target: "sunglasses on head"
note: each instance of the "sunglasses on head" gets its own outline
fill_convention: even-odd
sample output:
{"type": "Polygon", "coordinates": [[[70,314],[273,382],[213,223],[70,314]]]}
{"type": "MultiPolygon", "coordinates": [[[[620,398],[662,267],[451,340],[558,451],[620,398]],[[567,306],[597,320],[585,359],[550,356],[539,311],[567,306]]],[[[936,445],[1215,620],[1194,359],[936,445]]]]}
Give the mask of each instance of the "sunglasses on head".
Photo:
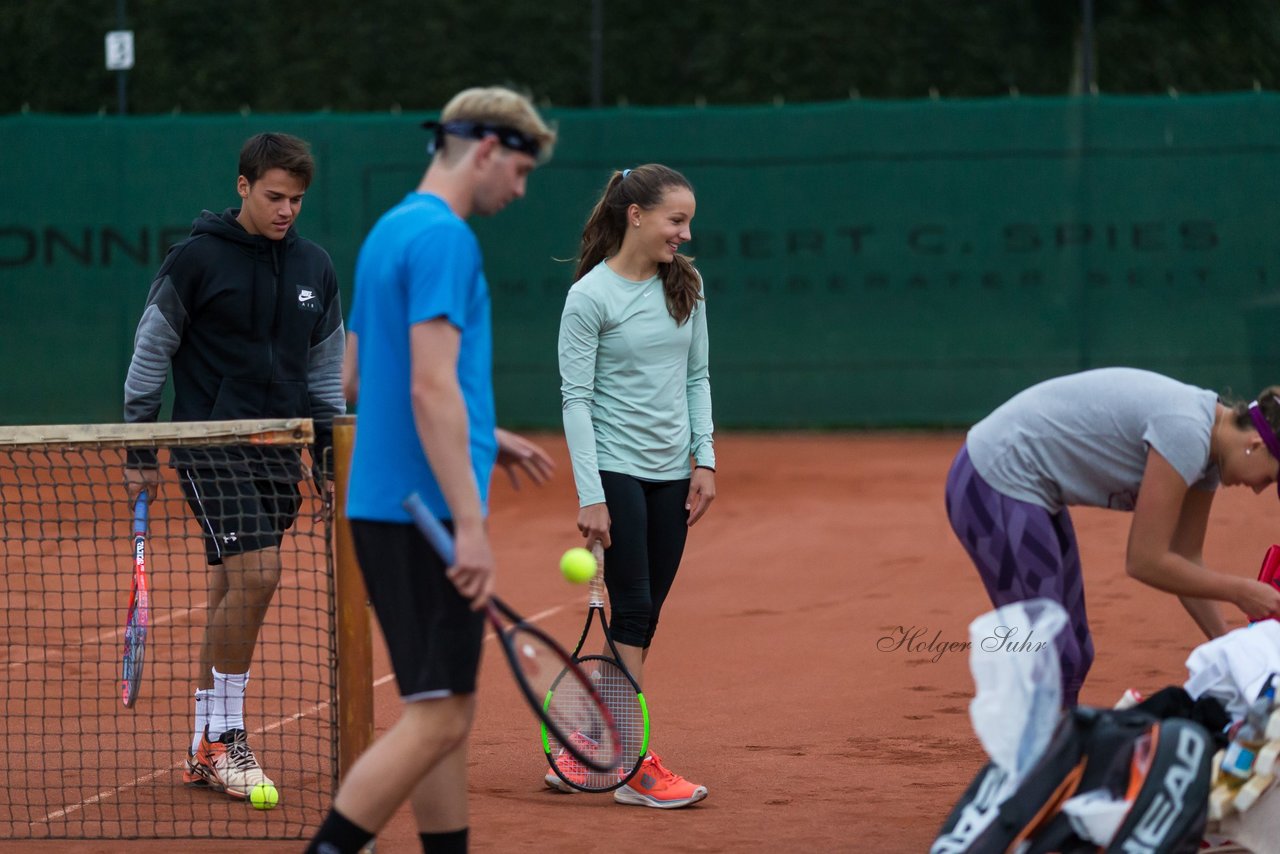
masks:
{"type": "Polygon", "coordinates": [[[465,120],[456,120],[447,122],[425,121],[422,126],[433,133],[433,138],[428,147],[428,153],[433,154],[443,146],[445,134],[471,139],[480,139],[493,134],[505,148],[527,154],[536,159],[540,155],[541,144],[533,137],[514,127],[484,122],[465,120]]]}

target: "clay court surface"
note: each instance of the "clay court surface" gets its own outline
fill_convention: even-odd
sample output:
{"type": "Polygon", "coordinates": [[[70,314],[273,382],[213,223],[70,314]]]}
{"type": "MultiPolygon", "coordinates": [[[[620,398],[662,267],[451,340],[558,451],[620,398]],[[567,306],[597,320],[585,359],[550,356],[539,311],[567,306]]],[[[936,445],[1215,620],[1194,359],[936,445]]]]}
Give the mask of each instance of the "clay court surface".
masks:
{"type": "MultiPolygon", "coordinates": [[[[644,677],[653,720],[653,746],[675,770],[710,787],[710,798],[693,808],[668,812],[616,805],[608,795],[562,795],[542,786],[545,767],[533,723],[491,644],[486,651],[471,761],[473,851],[606,852],[626,848],[702,852],[781,851],[921,852],[926,849],[942,819],[984,758],[967,718],[972,689],[966,653],[893,647],[906,631],[921,643],[966,641],[968,622],[989,607],[975,573],[946,524],[942,493],[945,474],[963,435],[951,434],[723,435],[718,438],[718,500],[694,530],[644,677]]],[[[1185,656],[1202,638],[1174,598],[1141,586],[1122,574],[1127,514],[1073,510],[1084,561],[1089,610],[1099,654],[1081,701],[1108,706],[1129,686],[1151,689],[1183,681],[1185,656]]],[[[572,479],[562,438],[544,436],[559,465],[553,485],[516,491],[496,474],[491,518],[504,596],[568,643],[577,640],[586,596],[561,580],[555,566],[560,551],[578,542],[572,479]]],[[[1274,496],[1227,489],[1217,499],[1206,550],[1208,565],[1236,574],[1253,576],[1280,518],[1274,496]]],[[[1,852],[298,852],[298,842],[0,841],[1,852]]],[[[394,721],[399,704],[379,642],[374,647],[378,731],[394,721]]],[[[406,808],[379,837],[379,852],[420,851],[406,808]]]]}

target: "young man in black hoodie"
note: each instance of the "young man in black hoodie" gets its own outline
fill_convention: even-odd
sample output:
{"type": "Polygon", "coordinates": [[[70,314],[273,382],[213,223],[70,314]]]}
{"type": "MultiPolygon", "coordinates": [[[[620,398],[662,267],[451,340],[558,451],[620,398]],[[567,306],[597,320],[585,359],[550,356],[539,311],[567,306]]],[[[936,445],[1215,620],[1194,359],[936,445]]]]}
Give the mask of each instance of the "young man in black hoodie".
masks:
{"type": "MultiPolygon", "coordinates": [[[[124,418],[126,422],[156,422],[167,372],[172,369],[174,385],[173,421],[306,417],[315,419],[318,454],[330,445],[333,417],[345,410],[341,387],[344,335],[337,281],[329,255],[319,246],[298,236],[293,227],[315,167],[306,142],[286,134],[263,133],[250,138],[241,149],[237,187],[243,206],[216,214],[206,210],[194,223],[191,236],[171,248],[153,282],[136,333],[133,356],[125,383],[124,418]]],[[[297,451],[173,449],[170,459],[204,537],[210,571],[208,610],[196,681],[194,730],[184,769],[184,781],[245,799],[255,784],[271,784],[248,744],[244,719],[245,688],[258,633],[280,578],[280,542],[298,514],[303,466],[297,451]]],[[[131,504],[143,489],[154,499],[161,480],[154,453],[133,453],[125,470],[131,504]]]]}

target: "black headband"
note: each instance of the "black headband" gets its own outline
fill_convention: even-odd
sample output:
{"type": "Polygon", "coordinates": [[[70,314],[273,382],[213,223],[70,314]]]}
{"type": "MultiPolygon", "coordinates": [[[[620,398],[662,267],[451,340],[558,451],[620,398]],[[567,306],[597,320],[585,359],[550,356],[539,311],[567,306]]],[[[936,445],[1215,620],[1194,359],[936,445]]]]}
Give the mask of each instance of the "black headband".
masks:
{"type": "Polygon", "coordinates": [[[528,154],[537,159],[541,150],[541,144],[537,139],[514,127],[470,120],[454,120],[446,122],[425,121],[422,126],[434,134],[432,143],[429,144],[429,153],[433,154],[443,146],[445,134],[472,139],[481,139],[491,134],[497,136],[500,143],[506,148],[528,154]]]}

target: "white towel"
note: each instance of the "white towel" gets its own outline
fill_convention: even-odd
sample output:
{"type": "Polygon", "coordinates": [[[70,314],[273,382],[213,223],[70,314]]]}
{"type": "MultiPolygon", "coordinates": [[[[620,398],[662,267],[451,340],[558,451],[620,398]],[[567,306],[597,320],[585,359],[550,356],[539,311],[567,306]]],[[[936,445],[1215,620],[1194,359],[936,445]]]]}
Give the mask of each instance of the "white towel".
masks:
{"type": "Polygon", "coordinates": [[[1195,700],[1206,695],[1218,698],[1234,720],[1243,718],[1249,705],[1257,697],[1269,674],[1280,673],[1280,621],[1269,619],[1230,632],[1195,648],[1186,661],[1189,677],[1184,687],[1195,700]]]}

